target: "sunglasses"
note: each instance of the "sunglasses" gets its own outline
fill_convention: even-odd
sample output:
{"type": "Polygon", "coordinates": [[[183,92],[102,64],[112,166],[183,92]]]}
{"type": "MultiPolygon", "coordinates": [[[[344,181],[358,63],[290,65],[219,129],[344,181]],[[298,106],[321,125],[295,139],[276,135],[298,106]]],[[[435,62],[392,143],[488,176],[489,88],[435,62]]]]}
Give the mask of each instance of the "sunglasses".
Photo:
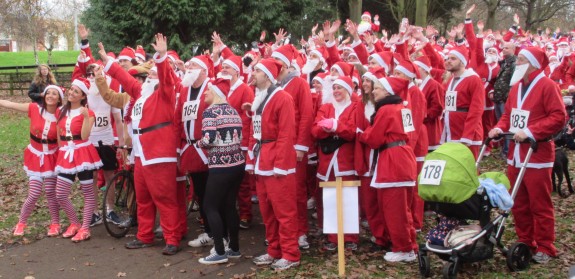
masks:
{"type": "Polygon", "coordinates": [[[86,75],[88,77],[94,77],[95,75],[95,73],[93,72],[87,72],[86,75]]]}

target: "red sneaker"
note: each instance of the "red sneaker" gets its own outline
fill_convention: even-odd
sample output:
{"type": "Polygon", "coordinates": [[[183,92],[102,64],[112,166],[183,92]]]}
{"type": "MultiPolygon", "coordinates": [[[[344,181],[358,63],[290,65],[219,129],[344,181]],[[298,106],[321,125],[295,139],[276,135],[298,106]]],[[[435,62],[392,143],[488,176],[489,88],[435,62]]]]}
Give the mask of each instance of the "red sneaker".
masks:
{"type": "Polygon", "coordinates": [[[52,224],[49,225],[47,236],[52,237],[58,236],[59,235],[61,231],[61,227],[60,224],[56,223],[52,224]]]}
{"type": "Polygon", "coordinates": [[[24,235],[24,231],[27,225],[24,223],[18,223],[15,228],[13,234],[15,236],[22,236],[24,235]]]}
{"type": "Polygon", "coordinates": [[[85,229],[81,228],[83,229],[79,229],[75,236],[71,239],[72,241],[77,243],[78,242],[82,241],[87,240],[90,238],[90,231],[89,229],[85,229]]]}
{"type": "Polygon", "coordinates": [[[65,238],[69,238],[74,236],[78,232],[81,227],[81,225],[79,224],[71,224],[67,229],[62,235],[65,238]]]}

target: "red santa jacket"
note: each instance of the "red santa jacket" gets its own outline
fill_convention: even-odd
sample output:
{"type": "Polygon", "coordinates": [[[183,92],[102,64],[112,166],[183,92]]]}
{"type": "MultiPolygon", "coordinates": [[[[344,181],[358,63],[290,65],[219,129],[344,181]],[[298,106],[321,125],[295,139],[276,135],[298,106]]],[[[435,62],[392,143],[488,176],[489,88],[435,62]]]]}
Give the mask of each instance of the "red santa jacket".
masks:
{"type": "Polygon", "coordinates": [[[180,157],[180,170],[184,172],[199,172],[208,170],[208,165],[207,152],[196,145],[194,141],[201,139],[202,121],[203,111],[209,106],[205,102],[205,93],[208,89],[207,83],[210,81],[206,78],[201,86],[198,95],[193,100],[191,94],[191,87],[186,87],[180,84],[178,85],[176,90],[179,94],[179,98],[175,112],[177,127],[180,137],[179,147],[180,157]],[[196,120],[184,120],[183,116],[184,108],[187,113],[197,113],[196,120]],[[197,106],[193,107],[192,101],[198,102],[197,106]]]}
{"type": "Polygon", "coordinates": [[[485,91],[485,105],[484,110],[494,110],[494,104],[492,100],[488,97],[489,92],[493,91],[495,81],[498,75],[500,68],[499,63],[494,63],[491,65],[485,63],[485,56],[482,48],[483,42],[483,38],[477,38],[477,47],[475,51],[475,56],[471,57],[471,60],[474,66],[473,68],[479,76],[483,83],[483,87],[485,91]]]}
{"type": "Polygon", "coordinates": [[[357,127],[355,121],[356,115],[355,111],[356,103],[350,101],[338,116],[334,107],[331,103],[322,105],[317,114],[312,130],[313,137],[317,140],[323,140],[329,137],[336,136],[347,141],[334,152],[330,154],[322,153],[321,146],[318,150],[319,161],[317,171],[317,177],[323,181],[327,181],[332,173],[336,177],[355,175],[354,162],[354,142],[357,127]],[[332,132],[328,132],[316,124],[322,119],[336,119],[332,132]]]}
{"type": "Polygon", "coordinates": [[[476,73],[471,69],[466,69],[457,81],[452,76],[447,86],[445,106],[444,129],[442,136],[442,142],[460,142],[471,145],[481,145],[483,136],[482,119],[482,115],[484,110],[485,94],[482,81],[476,73]],[[450,98],[450,91],[455,91],[455,102],[450,102],[456,107],[457,111],[449,111],[449,105],[448,98],[450,98]]]}
{"type": "Polygon", "coordinates": [[[240,116],[242,120],[242,135],[241,146],[242,150],[247,151],[249,143],[249,136],[251,128],[251,119],[248,111],[245,111],[242,107],[243,104],[248,103],[252,103],[254,99],[254,94],[252,89],[246,84],[242,80],[238,79],[230,88],[227,98],[228,103],[237,111],[240,116]]]}
{"type": "MultiPolygon", "coordinates": [[[[512,119],[511,116],[513,109],[519,109],[529,111],[529,115],[526,121],[526,128],[522,129],[529,137],[538,141],[538,150],[533,154],[527,167],[532,168],[549,168],[553,167],[555,150],[554,142],[551,140],[552,136],[562,129],[565,123],[566,112],[562,102],[560,90],[556,84],[542,73],[534,77],[530,84],[526,85],[521,81],[514,85],[510,90],[509,96],[505,105],[505,111],[495,128],[505,131],[509,131],[512,119]],[[520,98],[521,91],[523,86],[529,86],[523,98],[520,98]]],[[[517,167],[521,167],[529,148],[529,144],[525,143],[518,144],[511,140],[507,160],[508,164],[517,167]]]]}
{"type": "Polygon", "coordinates": [[[425,156],[428,152],[428,139],[426,126],[424,124],[424,119],[426,118],[427,110],[427,104],[425,96],[418,87],[414,84],[410,82],[408,89],[408,93],[410,96],[412,106],[413,122],[415,129],[413,137],[410,141],[410,145],[414,152],[418,161],[423,161],[425,156]]]}
{"type": "MultiPolygon", "coordinates": [[[[141,152],[140,158],[144,166],[146,165],[169,162],[177,162],[177,156],[178,134],[174,124],[174,108],[176,101],[174,89],[174,79],[168,62],[166,62],[167,55],[159,58],[157,53],[154,57],[156,64],[158,76],[160,82],[157,89],[149,96],[144,101],[140,110],[142,115],[138,125],[133,127],[135,130],[149,128],[164,123],[169,123],[168,125],[139,135],[134,133],[133,140],[133,144],[137,146],[141,152]]],[[[129,95],[136,100],[136,106],[141,96],[141,84],[118,65],[110,59],[104,70],[113,78],[118,80],[129,95]]],[[[135,106],[134,110],[138,111],[135,106]]]]}
{"type": "Polygon", "coordinates": [[[443,123],[441,119],[444,107],[444,98],[443,87],[429,75],[428,75],[419,86],[420,89],[425,96],[427,107],[427,115],[423,121],[427,130],[428,144],[428,150],[434,150],[438,148],[440,144],[441,135],[443,127],[443,123]]]}
{"type": "Polygon", "coordinates": [[[383,188],[409,186],[415,186],[416,175],[417,175],[415,156],[411,148],[407,145],[391,147],[380,151],[378,149],[386,144],[402,141],[409,141],[408,137],[404,130],[401,110],[406,108],[401,104],[388,104],[383,106],[377,111],[373,125],[370,125],[360,136],[359,140],[363,143],[367,144],[370,148],[378,150],[378,156],[374,175],[370,186],[376,188],[383,188]]]}
{"type": "Polygon", "coordinates": [[[313,122],[313,112],[312,99],[309,84],[303,79],[299,77],[294,77],[285,85],[283,89],[290,94],[294,102],[296,130],[295,150],[307,152],[312,143],[312,138],[310,133],[313,122]]]}
{"type": "MultiPolygon", "coordinates": [[[[295,173],[296,161],[296,154],[294,146],[296,135],[295,113],[294,102],[289,93],[277,87],[274,91],[267,94],[272,94],[263,108],[261,116],[261,140],[269,142],[261,144],[261,148],[257,158],[254,155],[254,147],[256,143],[254,136],[253,127],[250,136],[250,145],[246,162],[246,170],[253,170],[255,174],[265,176],[271,176],[275,174],[279,174],[286,175],[295,173]]],[[[252,120],[257,116],[253,115],[252,120]]]]}

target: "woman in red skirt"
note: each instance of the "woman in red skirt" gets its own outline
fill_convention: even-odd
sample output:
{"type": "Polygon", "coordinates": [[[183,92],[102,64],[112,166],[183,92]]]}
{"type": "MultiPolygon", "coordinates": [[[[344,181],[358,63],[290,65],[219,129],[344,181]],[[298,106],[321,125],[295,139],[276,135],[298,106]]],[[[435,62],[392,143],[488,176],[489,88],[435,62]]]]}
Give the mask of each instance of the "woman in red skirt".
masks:
{"type": "Polygon", "coordinates": [[[89,227],[92,214],[96,206],[95,193],[93,187],[93,170],[97,169],[103,165],[94,146],[89,142],[89,136],[95,120],[95,114],[86,107],[90,82],[81,78],[73,81],[68,93],[68,102],[62,108],[58,116],[57,124],[60,143],[57,164],[55,170],[58,175],[57,180],[56,196],[60,206],[65,212],[70,221],[70,225],[62,237],[67,238],[72,237],[72,242],[79,242],[90,238],[90,232],[89,227]],[[72,185],[77,175],[84,197],[83,221],[81,225],[69,197],[72,185]]]}
{"type": "Polygon", "coordinates": [[[29,179],[29,189],[28,196],[22,207],[18,223],[15,228],[13,234],[15,236],[23,236],[26,226],[28,218],[34,209],[37,201],[42,193],[42,185],[44,185],[51,219],[51,224],[48,231],[48,236],[59,236],[60,230],[58,209],[58,203],[56,199],[56,179],[55,168],[57,157],[57,147],[56,114],[59,107],[62,103],[63,97],[63,92],[60,87],[53,85],[48,85],[42,93],[42,102],[36,103],[16,103],[4,100],[0,100],[0,107],[11,109],[18,111],[27,113],[30,120],[30,143],[24,151],[24,169],[29,179]]]}

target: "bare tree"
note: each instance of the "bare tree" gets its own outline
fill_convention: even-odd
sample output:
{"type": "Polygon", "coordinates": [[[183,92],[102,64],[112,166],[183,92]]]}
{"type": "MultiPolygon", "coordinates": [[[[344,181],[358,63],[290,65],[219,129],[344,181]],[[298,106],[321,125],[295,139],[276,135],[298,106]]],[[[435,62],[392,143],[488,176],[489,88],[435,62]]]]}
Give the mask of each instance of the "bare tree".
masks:
{"type": "Polygon", "coordinates": [[[575,5],[575,0],[503,0],[501,6],[511,7],[519,12],[525,20],[524,30],[533,30],[539,26],[544,22],[549,20],[554,17],[556,13],[573,5],[575,5]]]}

